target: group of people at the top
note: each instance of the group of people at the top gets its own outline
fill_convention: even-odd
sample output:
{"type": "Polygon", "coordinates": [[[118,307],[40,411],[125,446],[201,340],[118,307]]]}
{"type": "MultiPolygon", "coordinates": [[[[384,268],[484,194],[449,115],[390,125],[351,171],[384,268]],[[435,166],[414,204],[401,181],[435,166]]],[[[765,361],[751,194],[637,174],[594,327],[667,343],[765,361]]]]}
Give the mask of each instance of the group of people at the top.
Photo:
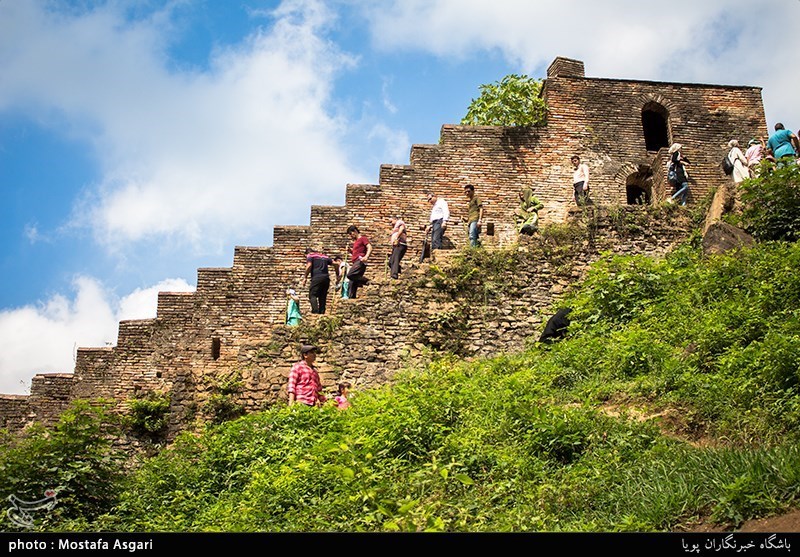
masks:
{"type": "MultiPolygon", "coordinates": [[[[768,139],[760,138],[752,138],[748,143],[747,149],[743,152],[737,139],[733,139],[728,142],[728,150],[722,162],[722,167],[726,174],[731,176],[735,185],[755,175],[762,160],[768,160],[778,165],[791,164],[800,164],[800,132],[796,134],[786,129],[781,122],[774,125],[774,133],[770,135],[768,139]]],[[[668,180],[673,187],[673,193],[669,201],[685,205],[688,197],[689,189],[689,173],[687,168],[690,164],[689,159],[682,154],[682,144],[676,143],[669,148],[670,158],[668,165],[668,180]]]]}

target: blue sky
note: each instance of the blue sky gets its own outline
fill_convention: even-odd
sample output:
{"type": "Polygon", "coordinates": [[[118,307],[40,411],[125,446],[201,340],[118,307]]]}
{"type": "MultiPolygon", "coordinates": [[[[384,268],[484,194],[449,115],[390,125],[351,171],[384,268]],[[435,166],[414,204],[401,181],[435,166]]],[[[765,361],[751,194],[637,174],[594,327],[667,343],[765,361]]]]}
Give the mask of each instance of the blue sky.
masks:
{"type": "Polygon", "coordinates": [[[376,183],[380,163],[406,164],[411,143],[437,143],[441,124],[458,123],[481,85],[518,72],[540,77],[555,56],[583,59],[588,76],[761,86],[769,126],[780,120],[796,132],[800,126],[795,53],[800,51],[800,0],[762,0],[757,11],[748,0],[673,1],[668,4],[625,0],[281,0],[86,0],[82,1],[0,0],[0,184],[6,201],[0,207],[0,336],[6,343],[0,354],[0,393],[25,393],[35,372],[72,372],[75,347],[114,344],[119,319],[154,317],[157,291],[192,290],[198,267],[230,267],[234,245],[270,245],[275,224],[307,224],[311,204],[343,204],[346,183],[376,183]]]}

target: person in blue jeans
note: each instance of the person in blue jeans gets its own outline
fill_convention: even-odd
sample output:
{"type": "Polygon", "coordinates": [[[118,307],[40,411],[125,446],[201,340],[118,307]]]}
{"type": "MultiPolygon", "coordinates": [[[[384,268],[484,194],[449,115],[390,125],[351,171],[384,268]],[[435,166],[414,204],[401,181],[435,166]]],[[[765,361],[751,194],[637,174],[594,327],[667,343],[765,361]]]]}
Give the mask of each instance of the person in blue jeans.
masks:
{"type": "Polygon", "coordinates": [[[464,189],[468,202],[467,212],[468,234],[471,247],[476,247],[480,246],[479,235],[483,217],[483,204],[481,200],[475,193],[475,189],[473,185],[469,184],[464,186],[464,189]]]}
{"type": "Polygon", "coordinates": [[[441,249],[443,245],[443,237],[446,230],[447,224],[450,217],[449,207],[445,199],[441,198],[435,193],[429,192],[426,197],[432,207],[429,219],[429,224],[427,229],[430,229],[432,234],[431,247],[431,255],[434,250],[441,249]]]}
{"type": "Polygon", "coordinates": [[[689,192],[688,172],[685,166],[689,164],[689,160],[681,154],[682,144],[676,143],[670,147],[669,152],[671,155],[670,167],[675,169],[676,180],[672,183],[675,190],[670,198],[670,202],[678,201],[682,206],[686,205],[689,192]]]}

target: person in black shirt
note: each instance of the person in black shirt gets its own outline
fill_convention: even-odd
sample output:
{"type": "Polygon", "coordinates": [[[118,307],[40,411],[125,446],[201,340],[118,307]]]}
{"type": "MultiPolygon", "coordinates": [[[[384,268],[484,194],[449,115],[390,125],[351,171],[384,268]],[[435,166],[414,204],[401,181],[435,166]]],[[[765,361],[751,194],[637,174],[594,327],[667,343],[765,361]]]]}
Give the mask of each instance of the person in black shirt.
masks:
{"type": "Polygon", "coordinates": [[[671,156],[668,173],[668,177],[673,176],[674,178],[669,180],[674,189],[673,195],[669,198],[669,202],[675,202],[677,199],[681,205],[686,205],[689,192],[689,184],[688,171],[686,167],[689,163],[688,158],[684,157],[681,151],[683,146],[679,143],[675,143],[668,149],[671,156]]]}
{"type": "MultiPolygon", "coordinates": [[[[306,265],[304,279],[304,284],[310,275],[311,279],[309,290],[309,301],[312,309],[311,314],[324,314],[326,309],[327,297],[330,285],[329,266],[333,264],[333,260],[323,253],[310,249],[306,249],[306,265]]],[[[338,283],[339,277],[339,271],[338,267],[334,266],[338,283]]]]}

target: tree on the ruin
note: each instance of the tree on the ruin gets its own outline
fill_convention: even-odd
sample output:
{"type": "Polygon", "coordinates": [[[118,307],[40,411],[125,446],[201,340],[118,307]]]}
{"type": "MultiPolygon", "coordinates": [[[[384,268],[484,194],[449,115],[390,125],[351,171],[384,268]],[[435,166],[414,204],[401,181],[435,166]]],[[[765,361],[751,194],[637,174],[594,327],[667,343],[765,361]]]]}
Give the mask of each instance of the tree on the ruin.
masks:
{"type": "Polygon", "coordinates": [[[479,87],[481,93],[479,97],[472,100],[467,113],[460,123],[464,125],[536,126],[545,124],[546,115],[546,107],[544,99],[540,96],[542,81],[527,76],[516,74],[509,74],[496,83],[484,84],[479,87]]]}

